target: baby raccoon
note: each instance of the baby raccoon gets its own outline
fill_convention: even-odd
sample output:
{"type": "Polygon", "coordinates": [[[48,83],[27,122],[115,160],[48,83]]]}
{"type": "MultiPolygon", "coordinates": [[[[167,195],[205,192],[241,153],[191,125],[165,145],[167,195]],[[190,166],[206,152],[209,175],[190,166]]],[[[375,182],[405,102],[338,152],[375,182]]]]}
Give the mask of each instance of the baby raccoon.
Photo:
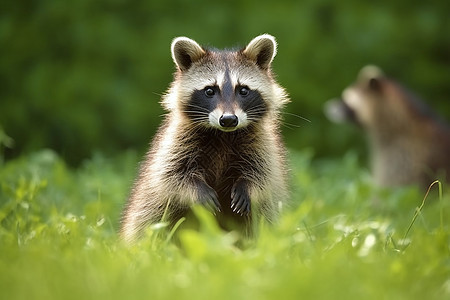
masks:
{"type": "Polygon", "coordinates": [[[280,135],[280,111],[289,100],[285,91],[275,80],[271,70],[271,64],[276,52],[277,45],[273,36],[265,34],[254,38],[245,48],[238,50],[214,50],[204,48],[191,39],[184,37],[174,39],[171,46],[172,58],[177,68],[173,82],[161,102],[168,113],[153,140],[133,187],[121,219],[121,237],[128,242],[136,240],[148,225],[166,221],[172,224],[187,213],[192,205],[201,204],[215,214],[219,224],[228,229],[230,224],[249,232],[252,217],[261,216],[271,222],[276,218],[280,205],[287,199],[287,172],[285,148],[280,135]]]}
{"type": "Polygon", "coordinates": [[[421,101],[414,95],[395,81],[383,75],[382,71],[374,66],[367,66],[361,70],[356,82],[342,92],[342,100],[332,100],[326,103],[325,109],[329,118],[334,121],[353,120],[361,126],[368,136],[371,155],[373,176],[377,184],[384,186],[392,186],[416,184],[427,186],[435,179],[450,176],[450,127],[441,120],[421,101]]]}

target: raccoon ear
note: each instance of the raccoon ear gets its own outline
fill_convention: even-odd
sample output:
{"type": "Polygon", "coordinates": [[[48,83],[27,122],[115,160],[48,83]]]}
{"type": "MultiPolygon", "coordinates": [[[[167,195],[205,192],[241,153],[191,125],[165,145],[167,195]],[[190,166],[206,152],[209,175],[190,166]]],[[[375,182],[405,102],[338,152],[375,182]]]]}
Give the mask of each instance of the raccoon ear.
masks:
{"type": "Polygon", "coordinates": [[[367,81],[373,78],[380,78],[385,76],[383,71],[382,70],[382,69],[377,66],[373,65],[367,65],[361,69],[358,75],[358,80],[367,81]]]}
{"type": "Polygon", "coordinates": [[[181,71],[185,71],[189,69],[193,63],[197,61],[203,57],[207,53],[198,43],[193,40],[186,37],[178,37],[173,40],[171,47],[171,51],[173,60],[177,66],[181,71]]]}
{"type": "Polygon", "coordinates": [[[274,37],[268,34],[264,34],[259,36],[255,38],[247,45],[243,51],[243,54],[256,63],[261,69],[266,70],[269,68],[272,61],[276,54],[277,50],[277,44],[274,37]]]}

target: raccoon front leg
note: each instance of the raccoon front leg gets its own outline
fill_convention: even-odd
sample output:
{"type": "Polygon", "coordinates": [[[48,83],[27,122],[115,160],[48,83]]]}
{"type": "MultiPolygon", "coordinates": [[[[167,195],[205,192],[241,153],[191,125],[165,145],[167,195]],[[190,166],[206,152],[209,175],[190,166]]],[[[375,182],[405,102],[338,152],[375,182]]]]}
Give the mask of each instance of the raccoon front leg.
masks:
{"type": "Polygon", "coordinates": [[[239,178],[234,184],[231,191],[231,208],[233,212],[241,215],[242,216],[248,216],[251,211],[251,204],[248,186],[248,184],[245,179],[239,178]]]}
{"type": "Polygon", "coordinates": [[[204,181],[200,179],[196,179],[194,184],[197,192],[197,198],[199,203],[201,204],[210,211],[214,213],[216,212],[214,211],[221,211],[220,202],[219,204],[218,196],[215,190],[211,187],[204,181]]]}

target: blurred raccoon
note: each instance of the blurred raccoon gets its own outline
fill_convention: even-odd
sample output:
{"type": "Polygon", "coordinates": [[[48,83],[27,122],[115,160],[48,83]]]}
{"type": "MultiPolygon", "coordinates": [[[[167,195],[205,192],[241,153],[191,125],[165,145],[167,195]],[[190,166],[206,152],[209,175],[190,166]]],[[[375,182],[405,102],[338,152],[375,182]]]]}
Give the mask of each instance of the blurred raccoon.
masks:
{"type": "Polygon", "coordinates": [[[280,135],[280,110],[289,100],[285,91],[274,79],[270,66],[278,48],[274,38],[268,34],[255,37],[245,48],[238,50],[213,50],[204,48],[189,38],[181,37],[174,39],[171,46],[172,57],[177,68],[173,82],[162,100],[162,105],[168,112],[151,145],[133,187],[121,220],[121,237],[128,242],[136,241],[148,225],[164,221],[172,224],[187,213],[192,205],[201,204],[215,214],[220,225],[227,229],[242,228],[245,233],[251,233],[251,217],[261,216],[271,222],[275,220],[280,206],[287,198],[287,172],[285,148],[280,135]]]}
{"type": "Polygon", "coordinates": [[[357,81],[352,85],[344,90],[340,100],[330,100],[325,105],[325,112],[332,121],[352,120],[361,126],[368,135],[372,165],[372,171],[375,182],[382,186],[394,186],[418,184],[426,187],[436,179],[446,180],[450,174],[450,127],[433,112],[416,96],[395,81],[383,75],[382,71],[374,66],[366,66],[360,71],[357,81]]]}

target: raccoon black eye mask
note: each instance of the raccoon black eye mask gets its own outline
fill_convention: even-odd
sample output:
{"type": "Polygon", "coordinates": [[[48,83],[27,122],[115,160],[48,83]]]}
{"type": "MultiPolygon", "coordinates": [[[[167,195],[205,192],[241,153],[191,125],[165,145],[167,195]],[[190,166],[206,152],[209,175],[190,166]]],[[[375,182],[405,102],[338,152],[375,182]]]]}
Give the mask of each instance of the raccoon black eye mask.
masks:
{"type": "Polygon", "coordinates": [[[255,38],[245,47],[239,50],[211,50],[186,37],[180,37],[173,40],[171,47],[172,58],[176,66],[174,80],[160,102],[168,112],[152,141],[151,146],[142,163],[122,215],[120,235],[125,241],[132,242],[139,238],[148,225],[163,222],[173,224],[188,213],[193,204],[202,205],[215,214],[218,222],[224,229],[240,231],[244,234],[251,234],[251,221],[255,218],[263,218],[270,222],[275,220],[288,195],[287,182],[286,151],[280,135],[280,111],[289,100],[285,91],[275,80],[271,70],[271,63],[276,54],[277,45],[273,36],[265,34],[255,38]]]}

